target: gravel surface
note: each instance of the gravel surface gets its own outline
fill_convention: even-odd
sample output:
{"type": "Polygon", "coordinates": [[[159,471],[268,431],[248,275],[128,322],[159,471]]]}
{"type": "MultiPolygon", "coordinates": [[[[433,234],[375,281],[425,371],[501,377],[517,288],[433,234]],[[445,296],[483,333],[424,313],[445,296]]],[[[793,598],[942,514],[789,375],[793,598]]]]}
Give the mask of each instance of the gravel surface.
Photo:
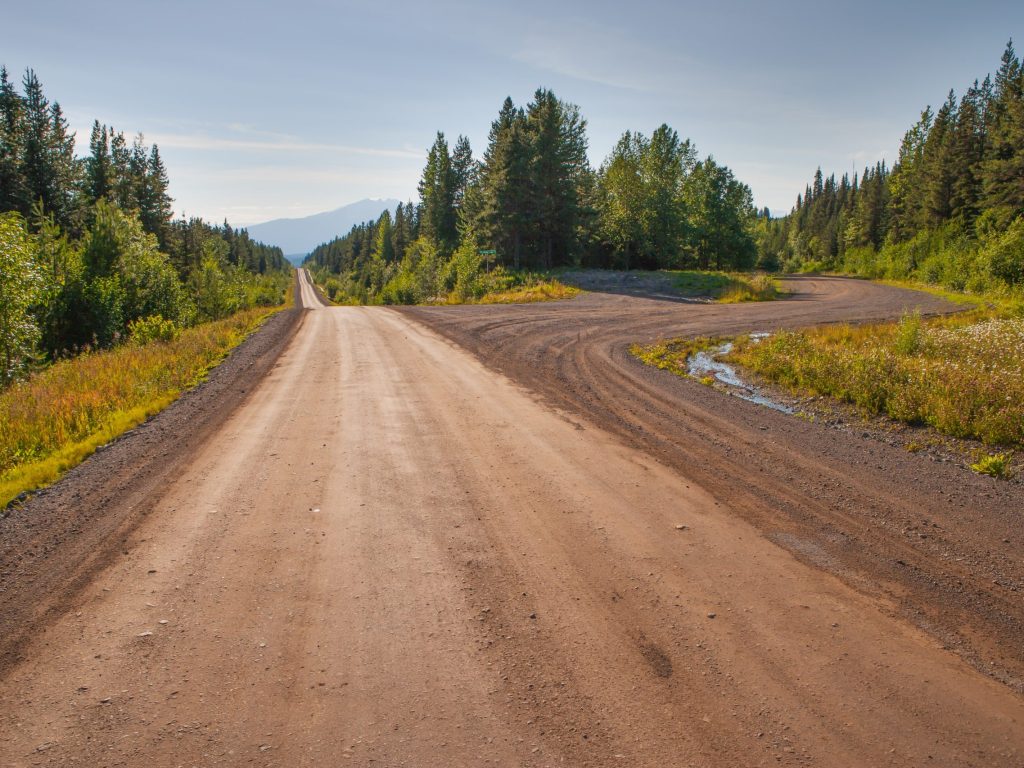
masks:
{"type": "Polygon", "coordinates": [[[163,427],[113,463],[102,453],[6,524],[24,536],[22,550],[4,549],[3,629],[21,634],[0,675],[0,765],[6,766],[474,766],[1020,766],[1024,755],[1024,699],[1016,689],[1020,664],[1020,486],[1005,486],[864,437],[779,414],[642,365],[628,356],[628,342],[695,332],[730,333],[832,320],[890,318],[919,300],[928,312],[950,309],[932,298],[851,281],[797,279],[794,298],[772,304],[721,307],[604,293],[538,306],[432,308],[324,307],[301,272],[301,304],[310,308],[255,336],[250,362],[201,407],[182,402],[165,412],[163,427]]]}

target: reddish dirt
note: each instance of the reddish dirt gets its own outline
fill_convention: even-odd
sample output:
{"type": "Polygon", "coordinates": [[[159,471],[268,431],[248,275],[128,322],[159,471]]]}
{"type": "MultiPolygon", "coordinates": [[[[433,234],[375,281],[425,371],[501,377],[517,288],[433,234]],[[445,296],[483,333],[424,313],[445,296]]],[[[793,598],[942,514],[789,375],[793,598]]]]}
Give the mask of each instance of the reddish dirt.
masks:
{"type": "Polygon", "coordinates": [[[964,466],[909,453],[856,428],[836,431],[761,407],[641,364],[628,351],[631,344],[672,337],[723,336],[837,322],[862,323],[896,318],[917,307],[926,315],[957,310],[947,302],[926,294],[841,278],[805,277],[786,280],[792,298],[777,302],[737,305],[699,304],[638,297],[632,285],[618,293],[591,293],[575,301],[572,311],[553,304],[493,307],[415,308],[406,313],[477,354],[485,363],[542,395],[548,403],[576,414],[644,450],[727,501],[731,509],[802,560],[833,573],[866,593],[885,597],[905,617],[934,635],[981,670],[1024,693],[1024,494],[1021,487],[974,474],[964,466]]]}
{"type": "MultiPolygon", "coordinates": [[[[626,353],[627,342],[685,333],[724,333],[830,320],[884,318],[920,301],[933,311],[949,309],[930,298],[850,281],[801,280],[795,298],[770,305],[708,306],[604,294],[552,305],[420,309],[324,308],[304,284],[305,314],[292,340],[252,390],[207,434],[194,438],[187,416],[154,461],[177,464],[172,476],[142,499],[96,490],[87,513],[62,483],[2,525],[49,527],[42,501],[69,515],[90,514],[77,536],[107,520],[136,520],[112,551],[99,532],[88,575],[35,588],[40,569],[6,566],[4,622],[32,599],[51,609],[23,612],[22,638],[0,677],[0,764],[77,766],[832,765],[1019,766],[1024,758],[1024,698],[1019,693],[1019,627],[1020,491],[856,437],[788,418],[638,365],[626,353]]],[[[102,454],[81,467],[82,476],[97,470],[102,454]]],[[[126,479],[95,475],[95,488],[126,479]]]]}

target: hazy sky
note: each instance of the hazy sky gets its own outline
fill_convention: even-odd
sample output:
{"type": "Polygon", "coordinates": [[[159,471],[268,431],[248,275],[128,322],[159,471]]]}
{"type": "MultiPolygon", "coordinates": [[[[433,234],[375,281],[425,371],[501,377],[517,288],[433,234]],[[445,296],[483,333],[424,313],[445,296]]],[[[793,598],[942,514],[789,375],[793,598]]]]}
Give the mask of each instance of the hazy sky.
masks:
{"type": "Polygon", "coordinates": [[[168,168],[178,212],[241,224],[323,211],[366,197],[413,198],[425,154],[437,130],[469,136],[476,154],[484,149],[488,128],[506,94],[524,105],[539,85],[580,106],[589,123],[590,160],[599,165],[624,129],[651,131],[665,121],[752,187],[757,204],[787,211],[817,166],[840,172],[895,155],[900,138],[926,104],[940,104],[951,86],[959,92],[995,68],[1010,36],[1024,42],[1024,2],[911,2],[864,0],[852,2],[578,2],[407,2],[328,2],[324,0],[206,2],[58,2],[35,0],[5,7],[0,24],[0,60],[16,78],[28,66],[34,67],[50,97],[60,101],[79,134],[79,152],[85,152],[93,118],[158,143],[168,168]]]}

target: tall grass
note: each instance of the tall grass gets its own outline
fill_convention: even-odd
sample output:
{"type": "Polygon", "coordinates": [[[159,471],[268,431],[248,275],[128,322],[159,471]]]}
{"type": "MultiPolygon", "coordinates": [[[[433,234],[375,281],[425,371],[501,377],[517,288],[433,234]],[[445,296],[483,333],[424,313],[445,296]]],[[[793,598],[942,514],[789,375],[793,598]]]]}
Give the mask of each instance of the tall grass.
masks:
{"type": "Polygon", "coordinates": [[[107,351],[90,352],[55,364],[0,392],[0,509],[23,492],[50,484],[102,445],[169,405],[185,390],[195,385],[232,349],[278,309],[256,308],[241,311],[230,317],[181,331],[173,340],[124,345],[107,351]]]}
{"type": "Polygon", "coordinates": [[[859,327],[841,326],[801,332],[780,333],[758,343],[740,340],[730,358],[770,380],[798,391],[824,394],[852,404],[867,413],[884,415],[906,423],[927,425],[952,436],[980,440],[988,444],[1024,446],[1024,318],[1000,317],[976,311],[961,316],[925,321],[918,315],[907,315],[899,323],[859,327]]]}
{"type": "Polygon", "coordinates": [[[713,298],[721,303],[736,303],[752,301],[768,301],[778,299],[782,294],[775,279],[765,274],[731,273],[719,271],[705,271],[683,270],[671,272],[675,289],[685,296],[713,298]]]}

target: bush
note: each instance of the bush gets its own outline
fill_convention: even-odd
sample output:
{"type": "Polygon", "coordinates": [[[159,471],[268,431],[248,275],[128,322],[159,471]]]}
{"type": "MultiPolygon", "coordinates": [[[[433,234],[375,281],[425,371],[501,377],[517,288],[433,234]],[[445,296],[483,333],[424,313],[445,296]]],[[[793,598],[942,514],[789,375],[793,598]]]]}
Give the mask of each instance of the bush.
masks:
{"type": "Polygon", "coordinates": [[[909,423],[926,424],[952,436],[977,439],[988,444],[1024,445],[1024,319],[1004,318],[979,319],[977,314],[923,322],[915,315],[906,316],[899,324],[827,328],[812,331],[779,333],[759,343],[738,342],[732,357],[767,379],[795,389],[828,395],[853,404],[868,413],[885,415],[909,423]]]}
{"type": "Polygon", "coordinates": [[[130,342],[139,345],[144,345],[155,341],[166,342],[174,341],[180,333],[180,328],[171,320],[165,319],[160,315],[152,315],[131,322],[128,327],[130,342]]]}
{"type": "Polygon", "coordinates": [[[972,470],[978,473],[988,475],[1000,479],[1009,479],[1013,474],[1011,468],[1012,452],[1004,452],[993,454],[983,454],[977,457],[977,461],[969,465],[972,470]]]}
{"type": "Polygon", "coordinates": [[[1017,285],[1024,284],[1024,216],[1014,221],[1005,233],[985,249],[985,254],[992,275],[1010,285],[1017,285]]]}

